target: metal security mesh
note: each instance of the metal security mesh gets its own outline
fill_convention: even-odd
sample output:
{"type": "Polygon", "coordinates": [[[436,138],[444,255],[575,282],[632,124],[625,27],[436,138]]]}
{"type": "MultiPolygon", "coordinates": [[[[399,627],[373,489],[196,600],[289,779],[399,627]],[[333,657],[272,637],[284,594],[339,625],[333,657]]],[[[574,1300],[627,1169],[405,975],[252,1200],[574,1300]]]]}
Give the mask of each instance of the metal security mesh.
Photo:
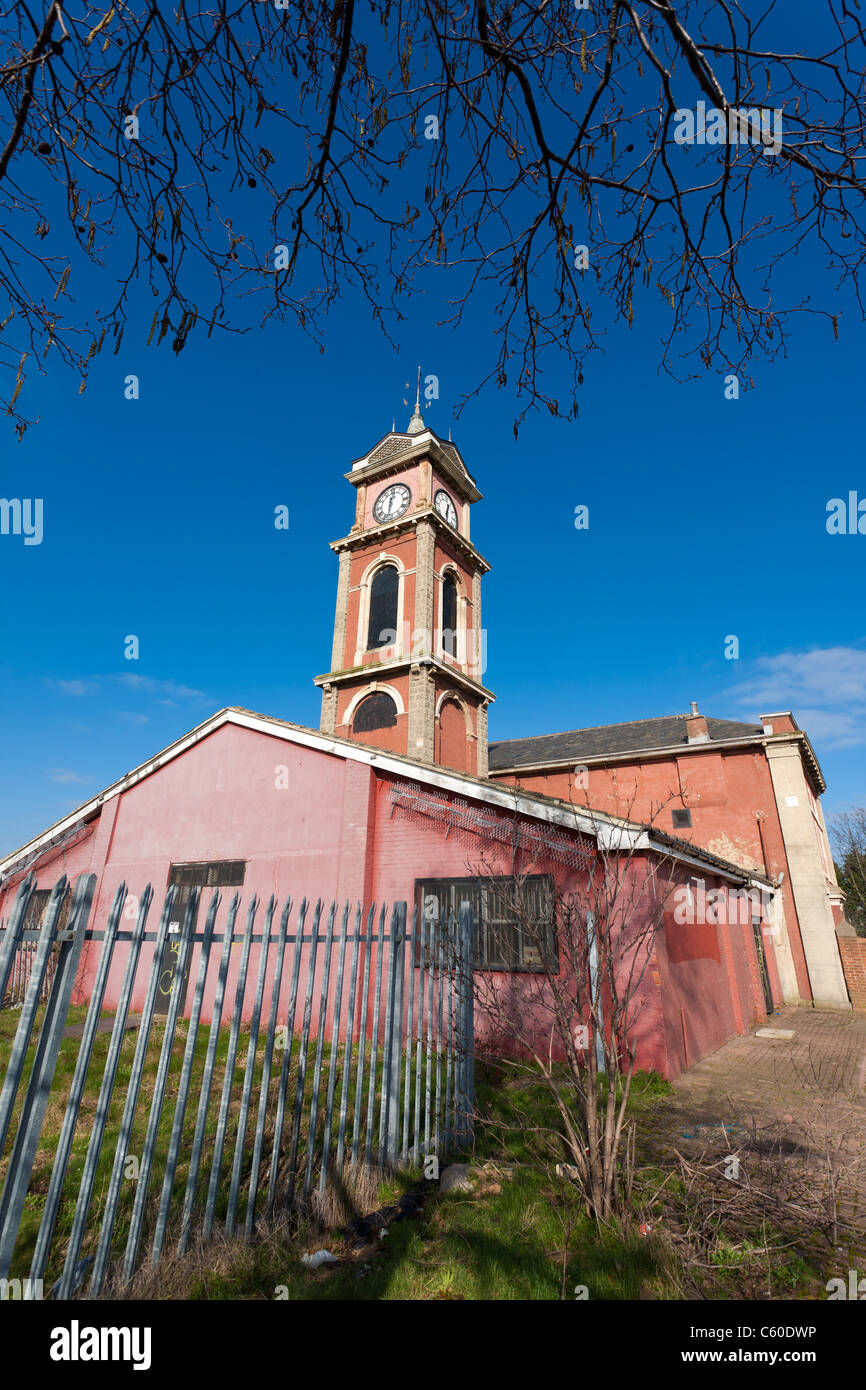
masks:
{"type": "Polygon", "coordinates": [[[444,828],[446,838],[456,833],[462,843],[470,843],[479,838],[526,851],[540,858],[549,858],[573,867],[586,867],[592,858],[592,841],[576,832],[570,833],[545,824],[539,824],[499,813],[487,807],[479,807],[460,797],[451,798],[431,792],[415,783],[392,786],[390,793],[392,812],[398,810],[414,819],[436,821],[444,828]]]}

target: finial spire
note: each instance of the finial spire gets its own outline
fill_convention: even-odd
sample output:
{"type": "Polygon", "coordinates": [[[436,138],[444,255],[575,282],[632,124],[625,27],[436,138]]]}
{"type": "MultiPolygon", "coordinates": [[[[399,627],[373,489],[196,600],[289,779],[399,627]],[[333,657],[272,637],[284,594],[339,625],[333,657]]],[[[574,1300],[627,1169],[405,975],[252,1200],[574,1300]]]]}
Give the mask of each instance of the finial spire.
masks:
{"type": "Polygon", "coordinates": [[[420,377],[421,369],[419,364],[415,408],[409,423],[407,433],[412,434],[417,433],[425,429],[424,422],[420,412],[420,377]]]}

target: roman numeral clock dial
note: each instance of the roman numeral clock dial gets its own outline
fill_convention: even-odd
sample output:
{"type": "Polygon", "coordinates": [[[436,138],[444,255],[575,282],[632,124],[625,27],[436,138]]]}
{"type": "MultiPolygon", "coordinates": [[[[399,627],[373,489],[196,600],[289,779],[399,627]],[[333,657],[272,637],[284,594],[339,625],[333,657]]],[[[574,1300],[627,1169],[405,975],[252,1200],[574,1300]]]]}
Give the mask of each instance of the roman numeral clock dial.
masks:
{"type": "Polygon", "coordinates": [[[435,493],[434,500],[434,507],[440,515],[452,528],[457,529],[457,512],[453,501],[449,495],[444,490],[440,489],[435,493]]]}
{"type": "Polygon", "coordinates": [[[400,518],[406,511],[410,502],[410,490],[405,484],[393,484],[385,489],[377,498],[373,508],[374,519],[380,523],[400,518]]]}

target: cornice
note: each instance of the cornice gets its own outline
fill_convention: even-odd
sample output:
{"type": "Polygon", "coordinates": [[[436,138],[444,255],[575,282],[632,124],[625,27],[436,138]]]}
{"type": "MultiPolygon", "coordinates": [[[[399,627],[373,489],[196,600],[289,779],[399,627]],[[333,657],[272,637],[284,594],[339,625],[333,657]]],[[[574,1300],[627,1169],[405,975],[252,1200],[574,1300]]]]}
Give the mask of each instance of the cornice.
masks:
{"type": "Polygon", "coordinates": [[[464,467],[459,466],[431,434],[420,436],[419,441],[408,444],[405,450],[380,461],[347,472],[344,477],[356,487],[400,472],[426,455],[431,457],[439,470],[452,484],[463,499],[471,503],[478,501],[483,496],[464,467]]]}
{"type": "Polygon", "coordinates": [[[415,667],[426,666],[489,703],[495,702],[495,695],[479,681],[467,676],[457,668],[448,665],[432,655],[402,657],[391,661],[356,667],[320,675],[313,678],[313,683],[320,687],[328,685],[344,685],[363,680],[375,680],[382,676],[408,671],[415,667]]]}
{"type": "Polygon", "coordinates": [[[438,529],[440,536],[471,561],[480,574],[488,573],[491,566],[470,541],[445,521],[431,504],[424,509],[407,514],[396,521],[373,527],[361,529],[330,543],[330,548],[336,553],[346,550],[363,549],[378,542],[394,539],[409,532],[421,522],[430,522],[438,529]]]}

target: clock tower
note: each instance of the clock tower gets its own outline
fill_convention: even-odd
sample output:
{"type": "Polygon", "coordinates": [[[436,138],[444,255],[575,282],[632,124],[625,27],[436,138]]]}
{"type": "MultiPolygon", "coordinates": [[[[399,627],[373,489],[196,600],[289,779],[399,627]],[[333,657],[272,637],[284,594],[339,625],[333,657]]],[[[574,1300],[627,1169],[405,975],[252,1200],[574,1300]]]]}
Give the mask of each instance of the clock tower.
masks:
{"type": "Polygon", "coordinates": [[[330,544],[340,559],[331,671],[314,680],[322,689],[321,731],[373,745],[427,764],[439,765],[482,777],[487,777],[487,705],[495,698],[482,682],[486,646],[481,623],[481,579],[490,567],[470,541],[470,509],[481,496],[455,444],[424,425],[418,396],[406,433],[391,431],[345,475],[356,491],[355,522],[347,536],[330,544]]]}

